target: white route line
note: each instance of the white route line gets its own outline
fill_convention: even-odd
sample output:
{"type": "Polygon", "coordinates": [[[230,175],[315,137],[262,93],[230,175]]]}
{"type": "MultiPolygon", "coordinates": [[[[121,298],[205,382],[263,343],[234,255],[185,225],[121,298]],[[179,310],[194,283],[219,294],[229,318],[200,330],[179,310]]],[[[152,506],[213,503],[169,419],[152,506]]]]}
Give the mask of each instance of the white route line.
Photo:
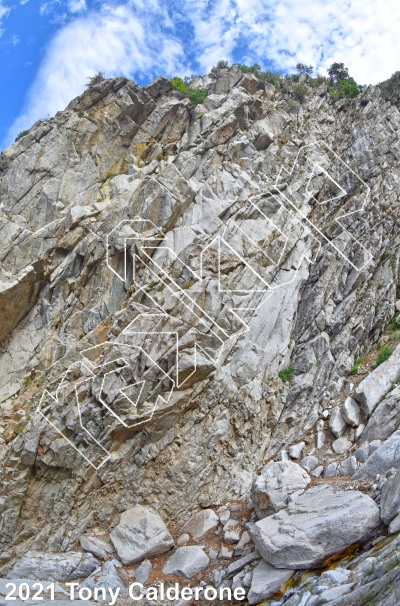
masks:
{"type": "MultiPolygon", "coordinates": [[[[95,371],[109,364],[120,361],[125,365],[118,368],[118,372],[130,366],[122,356],[95,367],[84,357],[84,353],[108,344],[112,347],[134,349],[143,354],[151,363],[147,370],[154,365],[163,377],[158,384],[167,379],[173,384],[166,398],[158,395],[149,417],[130,426],[103,400],[102,395],[106,379],[117,370],[112,370],[104,374],[97,398],[106,409],[126,428],[132,428],[149,421],[160,402],[167,404],[175,387],[180,388],[196,371],[198,350],[216,366],[219,361],[225,342],[231,337],[240,335],[250,330],[249,326],[238,313],[257,311],[277,290],[286,286],[295,280],[304,260],[311,262],[316,259],[323,243],[328,244],[357,271],[361,271],[372,259],[372,254],[348,230],[340,221],[363,210],[370,194],[370,189],[358,175],[322,140],[300,147],[291,170],[282,165],[276,179],[274,191],[268,190],[260,193],[248,202],[248,209],[253,208],[284,241],[277,262],[245,231],[240,223],[231,218],[223,228],[222,234],[218,235],[201,250],[199,273],[182,261],[171,247],[162,244],[166,235],[151,221],[138,216],[121,221],[105,236],[106,266],[124,283],[127,279],[127,243],[131,242],[138,247],[141,257],[136,252],[132,254],[133,274],[135,280],[137,262],[145,266],[152,282],[159,281],[196,318],[193,327],[198,334],[212,334],[219,344],[216,355],[212,356],[195,342],[193,370],[185,379],[180,380],[179,359],[179,331],[135,331],[134,335],[166,335],[174,339],[169,351],[175,347],[175,381],[170,375],[174,367],[167,374],[160,366],[141,346],[119,341],[122,335],[128,336],[133,324],[140,318],[160,318],[169,316],[151,295],[147,283],[137,287],[137,293],[142,292],[160,312],[140,314],[126,327],[115,341],[107,341],[80,352],[85,361],[79,361],[69,366],[57,389],[55,398],[45,389],[37,410],[76,451],[97,470],[111,457],[110,452],[101,445],[83,425],[77,389],[83,382],[95,379],[95,371]],[[333,154],[341,166],[345,166],[367,190],[361,208],[333,219],[349,237],[367,256],[367,261],[359,268],[318,228],[279,187],[285,173],[292,178],[300,164],[300,158],[309,148],[318,150],[318,146],[322,146],[326,153],[333,154]],[[226,312],[232,313],[243,327],[231,335],[207,313],[186,290],[181,288],[168,272],[169,266],[178,261],[198,283],[204,283],[207,277],[204,270],[204,256],[212,247],[217,247],[217,258],[218,292],[225,294],[261,294],[261,300],[252,307],[233,307],[226,312]],[[107,455],[97,466],[71,442],[41,410],[46,393],[55,402],[70,369],[81,363],[90,375],[76,383],[74,389],[78,410],[80,426],[107,455]],[[239,254],[228,238],[229,233],[241,236],[244,242],[248,241],[257,252],[263,254],[275,268],[279,266],[290,241],[311,238],[317,246],[312,256],[307,250],[301,254],[292,278],[275,286],[266,280],[243,255],[239,254]],[[255,275],[264,288],[258,289],[223,289],[221,277],[221,245],[225,246],[241,263],[255,275]],[[300,235],[283,232],[260,208],[260,202],[271,195],[295,221],[294,231],[297,226],[302,230],[300,235]],[[114,234],[123,239],[123,276],[112,267],[110,261],[110,251],[114,234]],[[168,264],[166,268],[151,256],[151,251],[165,251],[168,264]],[[131,232],[121,236],[122,225],[130,228],[131,232]],[[133,229],[134,224],[146,228],[139,231],[133,229]],[[204,333],[196,326],[200,321],[204,326],[204,333]]],[[[306,192],[316,203],[321,204],[340,198],[348,194],[320,163],[305,156],[307,162],[312,164],[306,185],[306,192]],[[341,194],[319,202],[311,189],[311,179],[321,173],[335,184],[341,194]]],[[[136,409],[146,383],[144,379],[118,390],[136,409]],[[134,403],[125,392],[135,386],[141,387],[134,403]]],[[[267,243],[267,235],[262,244],[267,243]]]]}

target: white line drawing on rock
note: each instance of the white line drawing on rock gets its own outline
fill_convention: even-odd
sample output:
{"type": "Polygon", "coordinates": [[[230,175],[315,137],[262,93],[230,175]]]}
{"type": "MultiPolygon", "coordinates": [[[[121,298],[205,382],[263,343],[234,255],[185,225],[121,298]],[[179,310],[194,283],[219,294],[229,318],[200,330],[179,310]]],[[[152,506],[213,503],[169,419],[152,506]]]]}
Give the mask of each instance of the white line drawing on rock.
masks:
{"type": "MultiPolygon", "coordinates": [[[[162,230],[151,221],[140,216],[120,221],[107,235],[105,241],[107,266],[122,283],[128,281],[128,252],[132,266],[132,278],[135,282],[138,267],[145,267],[148,279],[138,285],[134,294],[143,294],[158,312],[141,314],[126,327],[115,341],[100,344],[118,348],[135,349],[148,358],[166,380],[171,381],[171,389],[166,397],[158,396],[150,414],[146,419],[130,424],[117,414],[102,395],[106,383],[116,371],[105,372],[96,398],[122,426],[131,429],[151,420],[158,406],[167,404],[175,388],[181,388],[196,371],[198,358],[200,354],[217,368],[227,340],[250,331],[245,317],[259,309],[279,289],[284,288],[294,281],[304,261],[313,263],[323,248],[329,246],[356,271],[361,271],[372,259],[372,255],[350,231],[345,221],[365,209],[371,190],[358,175],[322,140],[300,147],[292,167],[281,166],[274,186],[248,200],[246,208],[258,217],[260,224],[268,226],[279,242],[275,258],[267,249],[271,241],[266,235],[258,242],[248,233],[239,219],[229,218],[217,235],[201,249],[198,269],[186,264],[166,242],[166,237],[162,230]],[[184,379],[180,379],[180,358],[179,335],[177,331],[137,331],[135,335],[150,336],[168,335],[171,339],[171,347],[175,349],[175,377],[168,373],[138,345],[122,343],[139,317],[167,317],[168,315],[152,295],[153,283],[158,283],[181,304],[189,315],[193,313],[193,323],[197,337],[206,334],[213,337],[218,346],[211,353],[195,341],[192,370],[184,379]],[[221,296],[230,294],[233,302],[235,294],[259,296],[251,305],[232,304],[228,312],[236,319],[238,328],[231,334],[194,299],[195,288],[186,290],[180,286],[169,269],[174,262],[182,265],[186,273],[192,277],[195,285],[207,288],[204,258],[212,249],[216,250],[218,291],[221,296]],[[362,204],[356,209],[335,217],[333,221],[347,237],[341,247],[315,224],[301,206],[304,201],[321,207],[351,194],[351,189],[346,189],[340,181],[345,178],[352,187],[355,182],[364,189],[362,204]],[[301,238],[310,243],[298,257],[292,276],[285,282],[276,284],[256,269],[234,242],[237,237],[242,238],[257,254],[265,256],[272,267],[278,269],[290,244],[301,238]],[[223,247],[251,272],[256,281],[256,287],[232,289],[225,287],[221,276],[222,259],[221,251],[223,247]],[[263,202],[270,197],[290,216],[295,227],[285,232],[263,211],[263,202]],[[304,191],[304,200],[297,200],[291,196],[290,184],[285,181],[295,178],[297,171],[304,173],[300,178],[304,191]],[[326,180],[328,197],[321,200],[314,196],[313,183],[315,179],[326,180]],[[113,249],[123,255],[123,271],[119,271],[111,263],[113,249]],[[331,175],[325,165],[328,158],[333,158],[343,172],[331,175]],[[350,242],[356,249],[352,258],[344,251],[350,242]],[[161,250],[165,258],[154,258],[161,250]],[[319,151],[318,161],[311,156],[319,151]],[[354,259],[358,252],[362,260],[354,259]],[[170,264],[163,265],[166,258],[170,264]]],[[[42,403],[46,393],[56,402],[67,371],[54,397],[45,389],[37,411],[97,470],[112,456],[83,425],[78,398],[78,382],[75,389],[80,424],[83,429],[107,455],[97,468],[45,415],[42,403]]],[[[145,381],[137,381],[119,391],[135,410],[143,394],[145,381]],[[125,391],[134,386],[139,389],[135,400],[130,399],[125,391]]],[[[95,368],[85,364],[91,381],[97,376],[94,371],[104,369],[104,364],[95,368]]],[[[130,366],[128,361],[120,355],[118,372],[130,366]]]]}

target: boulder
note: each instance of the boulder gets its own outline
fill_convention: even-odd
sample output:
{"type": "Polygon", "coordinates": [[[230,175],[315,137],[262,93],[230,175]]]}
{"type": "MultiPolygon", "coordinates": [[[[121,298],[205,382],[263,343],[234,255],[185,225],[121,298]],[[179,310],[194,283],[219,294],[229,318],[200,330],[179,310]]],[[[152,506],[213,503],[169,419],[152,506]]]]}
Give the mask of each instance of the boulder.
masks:
{"type": "Polygon", "coordinates": [[[357,460],[361,463],[365,463],[370,455],[368,443],[363,443],[363,445],[354,452],[354,455],[357,460]]]}
{"type": "Polygon", "coordinates": [[[106,590],[110,589],[114,590],[119,589],[120,593],[124,593],[126,591],[126,587],[118,573],[116,568],[121,567],[121,563],[116,560],[111,560],[104,563],[101,568],[96,570],[80,584],[79,588],[84,587],[90,588],[92,590],[95,588],[105,588],[106,590]]]}
{"type": "Polygon", "coordinates": [[[250,530],[253,542],[265,561],[278,568],[295,569],[317,568],[333,555],[338,553],[355,543],[363,541],[380,523],[379,507],[369,496],[357,491],[338,490],[328,485],[312,487],[288,505],[288,508],[257,522],[250,530]]]}
{"type": "Polygon", "coordinates": [[[175,574],[181,577],[188,579],[195,575],[206,567],[210,560],[202,548],[198,546],[185,546],[177,549],[168,559],[163,568],[163,574],[175,574]]]}
{"type": "Polygon", "coordinates": [[[112,553],[114,551],[113,547],[109,543],[98,538],[94,536],[88,535],[82,535],[79,539],[81,546],[83,550],[91,553],[95,556],[104,560],[104,556],[108,553],[112,553]]]}
{"type": "Polygon", "coordinates": [[[400,378],[400,345],[397,345],[390,358],[381,364],[366,377],[358,386],[353,394],[354,399],[358,402],[366,415],[370,416],[381,399],[386,395],[389,390],[400,378]]]}
{"type": "Polygon", "coordinates": [[[250,589],[247,597],[249,605],[258,604],[268,598],[282,589],[287,581],[292,577],[295,571],[286,569],[277,569],[265,562],[261,561],[255,568],[253,574],[250,589]]]}
{"type": "Polygon", "coordinates": [[[270,146],[274,139],[274,134],[267,120],[264,119],[256,121],[253,125],[249,135],[252,137],[254,145],[257,150],[262,150],[266,149],[270,146]]]}
{"type": "Polygon", "coordinates": [[[303,441],[301,442],[290,446],[289,451],[289,456],[294,459],[299,459],[303,451],[305,446],[305,442],[303,441]]]}
{"type": "Polygon", "coordinates": [[[230,513],[229,509],[226,509],[219,514],[219,519],[222,525],[225,526],[225,525],[228,521],[230,518],[230,513]]]}
{"type": "Polygon", "coordinates": [[[350,456],[340,463],[338,467],[338,471],[339,475],[348,475],[352,476],[357,470],[357,460],[355,456],[350,456]]]}
{"type": "Polygon", "coordinates": [[[208,533],[214,530],[218,527],[219,522],[219,518],[213,510],[209,509],[205,509],[193,515],[184,525],[182,529],[184,533],[189,533],[193,539],[200,539],[208,533]]]}
{"type": "Polygon", "coordinates": [[[338,438],[343,434],[347,426],[346,422],[343,417],[338,407],[335,407],[332,411],[329,420],[329,426],[333,434],[338,438]]]}
{"type": "Polygon", "coordinates": [[[352,398],[348,397],[345,401],[341,408],[341,414],[346,423],[356,428],[360,423],[360,408],[357,402],[352,398]]]}
{"type": "Polygon", "coordinates": [[[325,468],[323,472],[323,477],[333,477],[337,475],[338,473],[337,463],[333,462],[331,463],[329,463],[325,468]]]}
{"type": "Polygon", "coordinates": [[[394,476],[386,482],[382,489],[380,504],[381,510],[381,516],[385,524],[389,525],[392,520],[398,515],[400,514],[400,469],[398,469],[394,476]]]}
{"type": "Polygon", "coordinates": [[[393,519],[388,528],[388,532],[391,534],[394,534],[399,532],[400,530],[400,514],[395,518],[393,519]]]}
{"type": "Polygon", "coordinates": [[[63,581],[86,577],[99,567],[100,563],[92,554],[80,552],[50,553],[32,551],[28,551],[13,567],[7,575],[7,578],[26,578],[51,581],[63,581]]]}
{"type": "Polygon", "coordinates": [[[321,592],[318,597],[318,604],[325,604],[330,602],[333,603],[344,595],[350,592],[354,585],[353,583],[350,583],[328,588],[321,592]]]}
{"type": "Polygon", "coordinates": [[[342,454],[348,451],[349,449],[352,445],[351,441],[344,437],[343,437],[336,439],[332,444],[332,448],[336,454],[342,454]]]}
{"type": "Polygon", "coordinates": [[[324,470],[324,469],[322,465],[320,465],[316,467],[311,473],[312,476],[318,478],[320,477],[324,470]]]}
{"type": "Polygon", "coordinates": [[[317,467],[319,462],[317,457],[310,455],[303,457],[300,462],[301,467],[303,467],[308,472],[312,471],[317,467]]]}
{"type": "Polygon", "coordinates": [[[238,543],[240,539],[240,531],[241,529],[239,521],[231,519],[224,525],[223,532],[224,540],[227,544],[231,544],[238,543]]]}
{"type": "MultiPolygon", "coordinates": [[[[386,441],[369,455],[366,461],[356,472],[352,477],[352,479],[366,478],[373,479],[379,474],[384,474],[393,467],[397,469],[400,465],[400,429],[392,434],[386,441]]],[[[370,453],[372,443],[369,445],[370,453]]]]}
{"type": "Polygon", "coordinates": [[[248,546],[252,544],[251,538],[248,532],[249,531],[244,531],[240,539],[240,540],[235,547],[234,551],[234,555],[236,556],[240,556],[244,555],[244,551],[250,547],[248,546]]]}
{"type": "Polygon", "coordinates": [[[256,550],[251,553],[235,561],[228,565],[227,570],[228,575],[235,575],[246,567],[251,563],[256,560],[261,559],[260,554],[256,550]]]}
{"type": "Polygon", "coordinates": [[[386,440],[400,425],[400,407],[398,403],[400,399],[400,385],[395,387],[375,409],[372,414],[362,434],[362,439],[369,441],[377,439],[386,440]]]}
{"type": "Polygon", "coordinates": [[[190,535],[187,533],[183,533],[183,534],[179,536],[176,542],[178,546],[182,546],[186,544],[190,541],[190,535]]]}
{"type": "Polygon", "coordinates": [[[148,560],[144,560],[135,570],[134,574],[137,581],[143,584],[147,581],[149,577],[152,570],[152,565],[150,561],[148,560]]]}
{"type": "Polygon", "coordinates": [[[305,470],[299,465],[291,461],[280,461],[278,462],[269,462],[263,469],[261,475],[254,480],[251,490],[251,498],[257,515],[260,519],[269,515],[286,507],[290,495],[299,491],[304,491],[311,481],[309,476],[305,470]]]}
{"type": "Polygon", "coordinates": [[[219,559],[229,560],[232,559],[233,555],[233,549],[232,549],[228,547],[223,544],[221,544],[220,550],[218,556],[219,559]]]}
{"type": "Polygon", "coordinates": [[[151,510],[142,506],[138,505],[122,513],[119,523],[110,534],[111,539],[120,559],[124,565],[128,565],[139,562],[145,559],[157,556],[167,552],[174,546],[174,541],[165,524],[158,514],[151,510]]]}

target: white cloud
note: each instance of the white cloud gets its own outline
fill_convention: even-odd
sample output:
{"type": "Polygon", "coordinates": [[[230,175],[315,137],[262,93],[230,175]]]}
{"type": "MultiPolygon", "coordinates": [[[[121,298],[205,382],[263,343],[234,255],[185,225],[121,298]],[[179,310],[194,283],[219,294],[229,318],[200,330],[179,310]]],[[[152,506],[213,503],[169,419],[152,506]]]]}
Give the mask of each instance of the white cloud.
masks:
{"type": "MultiPolygon", "coordinates": [[[[61,22],[60,29],[48,46],[34,83],[27,96],[26,109],[10,129],[8,141],[20,130],[28,127],[37,119],[62,109],[72,98],[83,90],[87,77],[98,71],[104,71],[107,76],[122,75],[148,80],[158,75],[186,74],[196,70],[205,73],[220,59],[256,62],[264,66],[271,65],[283,71],[292,71],[298,61],[313,65],[323,73],[333,61],[343,61],[359,83],[376,83],[387,78],[400,67],[400,3],[394,0],[379,4],[374,0],[242,0],[131,0],[99,0],[95,5],[103,8],[87,11],[85,0],[43,0],[40,9],[43,14],[50,13],[61,22]],[[70,22],[63,10],[64,6],[70,10],[70,22]]],[[[4,0],[0,0],[0,18],[8,12],[4,0]]]]}
{"type": "Polygon", "coordinates": [[[84,0],[68,0],[68,8],[71,13],[77,13],[86,10],[86,1],[84,0]]]}
{"type": "Polygon", "coordinates": [[[3,17],[7,17],[11,9],[7,6],[4,4],[2,0],[0,0],[0,21],[3,17]]]}
{"type": "Polygon", "coordinates": [[[343,61],[357,80],[367,83],[375,83],[388,77],[399,67],[400,47],[400,4],[395,0],[379,3],[374,0],[332,0],[325,2],[318,0],[216,0],[207,11],[209,3],[204,0],[187,0],[187,16],[193,23],[195,34],[195,42],[199,50],[198,58],[203,69],[207,70],[220,58],[232,60],[236,50],[244,40],[254,61],[265,64],[271,61],[280,69],[292,69],[298,61],[311,64],[324,71],[335,60],[343,61]]]}
{"type": "Polygon", "coordinates": [[[5,5],[4,6],[3,0],[0,0],[0,38],[1,38],[5,31],[6,31],[4,27],[1,27],[2,25],[2,19],[7,17],[9,15],[11,8],[5,5]]]}
{"type": "Polygon", "coordinates": [[[156,20],[146,8],[151,4],[151,0],[141,12],[134,13],[128,6],[107,7],[100,11],[74,20],[59,30],[47,49],[46,54],[33,85],[28,94],[24,113],[12,124],[6,141],[10,143],[18,132],[31,126],[37,119],[52,115],[64,108],[72,98],[83,91],[87,82],[87,78],[99,71],[104,71],[107,77],[140,75],[150,80],[163,73],[179,73],[183,68],[181,63],[183,52],[181,44],[175,37],[163,33],[159,13],[156,20]]]}

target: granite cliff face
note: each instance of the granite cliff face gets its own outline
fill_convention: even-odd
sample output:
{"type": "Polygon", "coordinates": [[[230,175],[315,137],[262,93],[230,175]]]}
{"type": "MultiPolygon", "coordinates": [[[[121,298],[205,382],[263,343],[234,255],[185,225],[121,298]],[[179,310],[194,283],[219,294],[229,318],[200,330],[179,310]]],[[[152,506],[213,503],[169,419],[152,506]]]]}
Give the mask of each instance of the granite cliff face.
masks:
{"type": "MultiPolygon", "coordinates": [[[[298,487],[271,501],[271,486],[255,477],[267,461],[294,459],[323,486],[336,481],[338,490],[355,489],[368,493],[368,523],[349,544],[382,531],[377,505],[381,490],[400,463],[398,450],[400,355],[398,343],[400,216],[400,113],[395,101],[385,99],[379,87],[369,87],[356,98],[331,103],[325,85],[310,87],[302,104],[294,100],[291,89],[280,90],[234,67],[192,83],[210,91],[203,104],[194,106],[163,77],[143,88],[124,78],[105,80],[87,90],[53,118],[36,122],[27,135],[2,152],[0,162],[0,295],[1,569],[4,574],[29,552],[74,552],[83,533],[107,534],[118,525],[121,513],[140,505],[157,511],[166,525],[183,524],[194,511],[252,498],[260,518],[290,506],[298,487]],[[378,351],[384,345],[394,353],[374,370],[378,351]]],[[[248,528],[267,564],[294,570],[316,565],[348,545],[330,540],[326,553],[289,559],[290,548],[269,561],[258,531],[248,528]]],[[[269,596],[253,586],[249,595],[259,601],[269,596]]]]}

